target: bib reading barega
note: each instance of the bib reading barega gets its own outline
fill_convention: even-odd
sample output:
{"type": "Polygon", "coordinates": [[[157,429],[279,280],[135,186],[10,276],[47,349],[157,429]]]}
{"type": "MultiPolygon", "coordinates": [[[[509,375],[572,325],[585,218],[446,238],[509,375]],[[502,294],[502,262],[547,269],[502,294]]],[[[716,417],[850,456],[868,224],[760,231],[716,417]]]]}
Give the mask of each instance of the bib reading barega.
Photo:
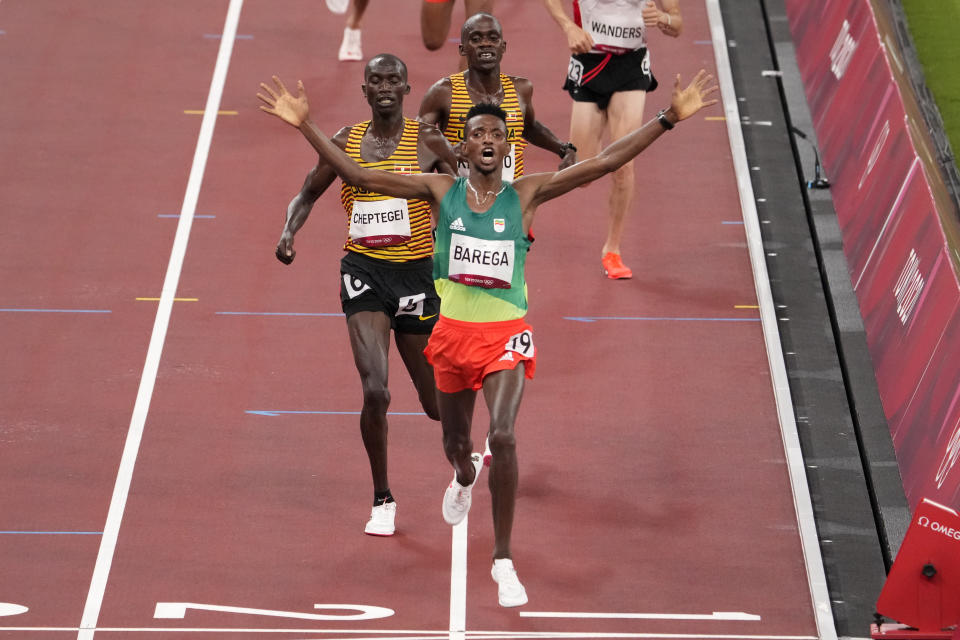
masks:
{"type": "Polygon", "coordinates": [[[448,278],[458,283],[485,288],[493,288],[510,289],[512,281],[515,243],[511,240],[484,240],[454,233],[451,235],[448,268],[448,278]]]}
{"type": "Polygon", "coordinates": [[[387,199],[367,201],[355,200],[352,208],[349,236],[352,241],[365,247],[380,247],[401,244],[410,240],[411,232],[408,203],[405,199],[391,198],[387,199]]]}
{"type": "MultiPolygon", "coordinates": [[[[516,161],[516,145],[511,142],[508,154],[504,156],[501,176],[502,180],[512,182],[514,181],[516,161]]],[[[465,160],[458,160],[458,175],[462,177],[469,177],[469,163],[465,160]]]]}

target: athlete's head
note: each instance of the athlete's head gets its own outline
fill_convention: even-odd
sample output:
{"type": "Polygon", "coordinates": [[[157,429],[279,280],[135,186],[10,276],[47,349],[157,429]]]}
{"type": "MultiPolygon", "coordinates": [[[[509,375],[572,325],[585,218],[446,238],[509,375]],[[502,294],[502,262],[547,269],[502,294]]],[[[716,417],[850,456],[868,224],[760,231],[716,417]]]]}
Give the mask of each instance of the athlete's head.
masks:
{"type": "Polygon", "coordinates": [[[461,31],[461,42],[459,46],[460,55],[467,57],[467,67],[471,69],[495,69],[500,63],[506,49],[506,42],[503,38],[502,28],[498,20],[491,14],[482,12],[473,15],[466,20],[461,31]]]}
{"type": "Polygon", "coordinates": [[[487,103],[479,103],[470,108],[466,116],[462,152],[472,166],[485,175],[500,170],[504,157],[508,151],[506,112],[498,106],[487,103]]]}
{"type": "Polygon", "coordinates": [[[403,96],[410,92],[410,87],[407,82],[407,68],[404,62],[393,54],[378,54],[369,60],[364,71],[364,83],[361,88],[368,102],[373,109],[385,109],[402,108],[403,96]]]}

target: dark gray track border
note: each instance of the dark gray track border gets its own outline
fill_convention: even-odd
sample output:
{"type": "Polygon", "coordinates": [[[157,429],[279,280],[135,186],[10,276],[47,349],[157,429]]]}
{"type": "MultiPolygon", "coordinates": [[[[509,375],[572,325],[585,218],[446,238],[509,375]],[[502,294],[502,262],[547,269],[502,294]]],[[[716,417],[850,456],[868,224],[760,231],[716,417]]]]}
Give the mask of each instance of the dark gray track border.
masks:
{"type": "Polygon", "coordinates": [[[784,355],[838,635],[842,637],[868,637],[877,599],[910,517],[865,338],[859,308],[851,286],[835,212],[829,190],[807,189],[807,182],[813,179],[815,136],[797,67],[783,0],[740,0],[721,4],[746,149],[757,206],[784,355]],[[791,133],[792,126],[804,132],[806,141],[791,133]]]}

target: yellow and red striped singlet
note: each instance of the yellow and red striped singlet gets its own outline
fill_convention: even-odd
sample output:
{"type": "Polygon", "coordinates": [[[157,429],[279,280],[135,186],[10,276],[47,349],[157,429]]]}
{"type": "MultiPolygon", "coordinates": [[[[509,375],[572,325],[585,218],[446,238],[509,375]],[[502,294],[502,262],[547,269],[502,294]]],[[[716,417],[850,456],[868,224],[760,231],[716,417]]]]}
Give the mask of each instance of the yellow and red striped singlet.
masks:
{"type": "MultiPolygon", "coordinates": [[[[410,240],[400,244],[376,247],[364,246],[350,239],[349,230],[355,202],[367,202],[390,199],[386,196],[343,183],[341,189],[341,201],[347,216],[348,237],[343,249],[374,258],[396,262],[406,262],[432,256],[433,246],[431,231],[431,212],[428,203],[422,200],[407,200],[410,223],[410,240]]],[[[362,167],[384,170],[402,174],[421,173],[417,154],[419,127],[418,121],[404,118],[404,128],[398,147],[385,161],[367,162],[361,156],[360,147],[363,136],[369,127],[370,121],[358,123],[351,128],[345,152],[362,167]]]]}
{"type": "MultiPolygon", "coordinates": [[[[500,80],[503,88],[504,96],[500,106],[507,114],[507,140],[512,146],[512,153],[504,159],[503,178],[511,181],[523,175],[523,151],[528,142],[522,138],[524,126],[524,115],[521,109],[517,93],[513,83],[509,76],[501,73],[500,80]]],[[[474,104],[469,96],[463,72],[449,76],[452,87],[451,104],[446,126],[443,132],[452,146],[462,141],[466,114],[474,104]]]]}

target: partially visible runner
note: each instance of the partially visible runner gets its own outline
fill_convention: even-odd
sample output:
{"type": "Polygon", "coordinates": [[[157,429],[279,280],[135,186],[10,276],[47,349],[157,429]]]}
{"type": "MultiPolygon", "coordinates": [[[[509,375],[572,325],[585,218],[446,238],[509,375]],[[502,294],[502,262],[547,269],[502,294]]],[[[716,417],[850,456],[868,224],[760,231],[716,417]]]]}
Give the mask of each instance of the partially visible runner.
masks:
{"type": "MultiPolygon", "coordinates": [[[[501,73],[501,62],[506,50],[506,43],[499,20],[488,13],[479,13],[468,18],[462,26],[459,51],[467,66],[466,70],[439,80],[426,93],[421,103],[418,119],[439,127],[452,145],[457,146],[463,139],[466,114],[473,105],[483,103],[498,105],[507,112],[509,152],[504,159],[503,179],[511,181],[523,175],[523,163],[524,149],[528,142],[561,157],[560,169],[575,164],[578,151],[573,144],[563,142],[546,127],[536,119],[533,104],[533,85],[528,79],[501,73]]],[[[461,159],[459,169],[461,175],[468,175],[467,161],[461,159]]]]}
{"type": "MultiPolygon", "coordinates": [[[[439,301],[432,282],[431,205],[423,200],[392,198],[345,181],[341,188],[341,200],[348,217],[348,236],[341,264],[340,298],[347,324],[355,365],[360,375],[363,397],[360,426],[373,477],[374,505],[364,533],[388,537],[395,532],[396,504],[388,482],[387,449],[388,431],[387,410],[390,403],[388,384],[388,356],[391,328],[398,349],[428,417],[435,420],[439,417],[433,371],[422,353],[439,311],[439,301]]],[[[403,117],[403,98],[410,91],[405,64],[394,55],[382,54],[370,59],[365,68],[362,89],[371,110],[372,120],[342,128],[331,140],[359,165],[401,173],[435,172],[454,174],[456,161],[445,139],[435,127],[403,117]]],[[[307,219],[317,198],[329,187],[338,174],[322,156],[308,174],[301,190],[288,205],[286,220],[275,254],[279,260],[289,265],[295,257],[294,236],[307,219]]]]}
{"type": "Polygon", "coordinates": [[[469,162],[470,176],[454,178],[444,174],[401,175],[362,168],[327,138],[311,119],[302,81],[298,83],[299,95],[295,98],[274,75],[275,89],[262,84],[261,109],[296,127],[344,180],[371,190],[401,198],[422,198],[434,209],[437,234],[433,276],[441,292],[441,316],[426,351],[435,369],[445,454],[456,472],[442,499],[442,515],[449,524],[460,524],[471,506],[471,493],[482,465],[479,455],[473,453],[471,429],[477,391],[482,389],[490,415],[489,438],[494,454],[488,482],[492,496],[495,543],[491,573],[498,586],[498,601],[504,607],[524,605],[529,599],[513,565],[510,544],[518,481],[515,426],[526,378],[533,378],[536,358],[532,329],[524,321],[527,309],[527,289],[524,276],[529,231],[539,205],[621,167],[679,122],[718,100],[705,98],[716,90],[702,69],[685,89],[680,89],[680,76],[676,77],[670,105],[647,123],[601,151],[594,157],[557,172],[529,174],[512,183],[501,178],[502,160],[509,150],[506,114],[495,105],[478,105],[468,114],[463,152],[469,162]]]}
{"type": "Polygon", "coordinates": [[[335,14],[347,14],[344,31],[338,54],[339,61],[361,61],[363,57],[361,38],[361,25],[363,17],[370,0],[326,0],[328,8],[335,14]]]}
{"type": "MultiPolygon", "coordinates": [[[[664,10],[659,9],[653,0],[573,0],[573,18],[568,16],[561,5],[563,0],[542,0],[550,14],[565,33],[571,53],[564,89],[573,97],[569,138],[577,147],[582,158],[595,156],[605,133],[612,140],[619,139],[642,124],[646,93],[656,89],[657,82],[651,71],[647,41],[648,29],[655,27],[672,38],[680,35],[683,23],[679,8],[679,0],[660,0],[664,10]]],[[[632,270],[624,265],[621,256],[621,245],[626,216],[633,200],[635,179],[633,163],[629,163],[613,174],[609,203],[607,234],[602,250],[602,268],[609,279],[632,278],[632,270]]]]}
{"type": "MultiPolygon", "coordinates": [[[[424,45],[428,50],[433,51],[440,49],[448,39],[451,25],[454,0],[422,0],[420,20],[421,24],[421,34],[424,45]]],[[[464,0],[464,15],[465,19],[479,12],[493,13],[494,0],[464,0]]],[[[464,59],[460,58],[460,71],[466,68],[464,59]]]]}
{"type": "MultiPolygon", "coordinates": [[[[361,36],[361,23],[370,0],[325,0],[331,12],[338,14],[347,13],[345,28],[338,55],[339,61],[358,61],[363,59],[361,36]]],[[[422,0],[420,18],[421,34],[424,45],[429,51],[439,50],[448,40],[452,17],[454,0],[422,0]]],[[[465,18],[479,12],[492,13],[495,0],[464,0],[465,18]]],[[[466,61],[460,58],[460,70],[465,68],[466,61]]]]}

